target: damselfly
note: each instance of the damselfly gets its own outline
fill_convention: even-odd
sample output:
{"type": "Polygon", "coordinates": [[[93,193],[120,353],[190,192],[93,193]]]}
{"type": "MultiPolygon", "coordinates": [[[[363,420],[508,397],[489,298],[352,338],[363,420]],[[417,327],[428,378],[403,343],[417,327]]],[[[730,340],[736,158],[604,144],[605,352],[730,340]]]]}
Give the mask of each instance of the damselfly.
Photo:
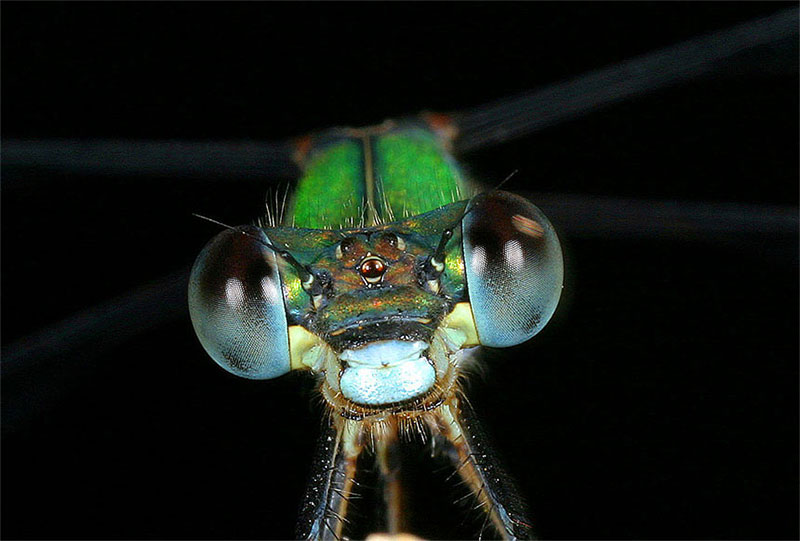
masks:
{"type": "Polygon", "coordinates": [[[298,536],[315,539],[341,538],[346,532],[347,514],[357,478],[358,457],[366,450],[373,452],[382,477],[388,531],[395,534],[404,528],[397,445],[410,438],[420,438],[449,459],[485,511],[484,527],[490,523],[504,538],[528,538],[532,529],[523,504],[477,430],[459,386],[477,346],[506,347],[526,341],[542,329],[555,310],[562,290],[563,263],[560,245],[552,225],[537,207],[521,197],[497,189],[467,197],[475,189],[448,151],[448,123],[429,115],[425,121],[387,122],[375,128],[335,130],[303,140],[297,148],[303,173],[282,217],[272,214],[258,226],[230,227],[207,244],[194,265],[188,290],[194,329],[209,355],[224,368],[246,378],[270,379],[294,370],[306,370],[315,375],[330,416],[300,518],[298,536]]]}
{"type": "MultiPolygon", "coordinates": [[[[3,148],[4,241],[3,454],[3,533],[8,537],[288,538],[320,422],[298,390],[300,371],[268,383],[229,376],[205,361],[188,320],[185,297],[190,265],[208,236],[187,215],[199,211],[243,223],[261,212],[265,183],[297,177],[282,137],[348,121],[368,124],[424,107],[452,108],[460,130],[454,148],[489,182],[520,167],[513,189],[539,204],[558,227],[570,274],[557,313],[570,323],[558,329],[556,321],[521,347],[487,352],[487,383],[467,390],[530,502],[538,531],[551,537],[764,537],[796,537],[791,481],[796,466],[791,408],[797,314],[790,295],[796,286],[796,179],[796,8],[727,29],[728,25],[783,8],[736,5],[736,9],[645,8],[623,25],[629,11],[575,8],[568,17],[535,9],[504,17],[498,9],[458,10],[458,17],[390,20],[382,8],[374,22],[337,9],[275,18],[273,9],[208,14],[209,25],[194,24],[197,9],[149,14],[85,11],[77,28],[75,10],[6,9],[10,42],[22,44],[6,67],[3,148]],[[199,84],[186,73],[216,75],[217,84],[199,84]],[[479,29],[491,27],[511,39],[493,40],[479,29]],[[232,41],[209,40],[227,26],[232,41]],[[239,44],[245,69],[229,55],[239,44]],[[530,87],[529,94],[483,102],[530,87]],[[431,51],[428,63],[418,63],[419,51],[431,51]],[[742,481],[766,490],[740,491],[742,481]],[[125,64],[127,52],[144,61],[125,64]],[[628,58],[691,37],[673,46],[628,58]]],[[[474,499],[451,506],[460,491],[411,443],[403,455],[410,530],[432,539],[478,533],[483,511],[462,512],[474,499]],[[474,522],[453,533],[464,517],[474,522]]],[[[350,525],[376,532],[365,515],[381,506],[354,499],[350,525]]]]}

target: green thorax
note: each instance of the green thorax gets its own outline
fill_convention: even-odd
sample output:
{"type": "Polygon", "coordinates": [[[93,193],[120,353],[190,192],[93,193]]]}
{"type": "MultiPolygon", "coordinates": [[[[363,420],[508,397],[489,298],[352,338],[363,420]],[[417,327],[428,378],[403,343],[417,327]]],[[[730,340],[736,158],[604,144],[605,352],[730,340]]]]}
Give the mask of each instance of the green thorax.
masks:
{"type": "Polygon", "coordinates": [[[326,229],[361,227],[390,222],[430,211],[470,196],[466,178],[454,159],[446,149],[447,142],[421,122],[406,121],[402,122],[387,122],[377,128],[359,129],[338,129],[311,138],[309,147],[300,158],[303,174],[296,187],[284,219],[284,225],[303,228],[326,229]]]}

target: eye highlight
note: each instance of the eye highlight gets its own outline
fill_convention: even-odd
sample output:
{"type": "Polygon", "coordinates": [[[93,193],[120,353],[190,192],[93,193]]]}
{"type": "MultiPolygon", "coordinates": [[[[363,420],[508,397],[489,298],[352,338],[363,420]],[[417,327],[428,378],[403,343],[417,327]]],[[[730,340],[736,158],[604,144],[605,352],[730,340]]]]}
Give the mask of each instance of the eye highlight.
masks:
{"type": "Polygon", "coordinates": [[[560,297],[563,281],[563,259],[559,241],[551,224],[541,211],[527,200],[507,192],[495,191],[475,197],[469,204],[462,225],[462,237],[469,298],[481,344],[494,347],[506,347],[524,342],[540,331],[552,316],[560,297]]]}
{"type": "Polygon", "coordinates": [[[335,255],[336,259],[340,260],[347,255],[353,250],[355,243],[354,239],[350,237],[346,237],[336,246],[335,255]]]}

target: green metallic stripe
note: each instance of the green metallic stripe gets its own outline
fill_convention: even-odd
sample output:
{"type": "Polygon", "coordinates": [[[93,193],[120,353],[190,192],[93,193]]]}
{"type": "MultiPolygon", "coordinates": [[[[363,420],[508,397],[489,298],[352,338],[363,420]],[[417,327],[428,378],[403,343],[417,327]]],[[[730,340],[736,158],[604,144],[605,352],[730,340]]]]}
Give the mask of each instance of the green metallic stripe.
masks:
{"type": "Polygon", "coordinates": [[[336,135],[322,146],[311,150],[304,164],[304,174],[298,183],[288,209],[284,223],[295,227],[332,229],[371,226],[398,220],[432,210],[469,196],[468,184],[455,160],[447,151],[435,134],[421,127],[404,125],[382,134],[366,132],[336,135]]]}
{"type": "Polygon", "coordinates": [[[312,152],[306,161],[303,176],[298,182],[288,209],[286,224],[301,228],[326,229],[352,227],[362,224],[363,216],[363,203],[366,197],[364,178],[364,156],[362,142],[358,140],[344,139],[312,152]]]}
{"type": "Polygon", "coordinates": [[[408,128],[380,136],[375,138],[374,153],[375,169],[380,188],[378,212],[385,221],[391,221],[391,214],[396,219],[423,213],[451,203],[460,199],[468,192],[466,180],[455,161],[442,146],[434,134],[422,129],[408,128]]]}

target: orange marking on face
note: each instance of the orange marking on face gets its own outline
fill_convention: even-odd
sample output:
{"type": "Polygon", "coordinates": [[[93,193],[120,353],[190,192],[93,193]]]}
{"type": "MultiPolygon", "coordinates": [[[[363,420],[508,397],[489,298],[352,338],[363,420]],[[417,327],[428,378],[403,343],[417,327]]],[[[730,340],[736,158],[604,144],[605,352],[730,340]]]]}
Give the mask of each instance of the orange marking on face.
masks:
{"type": "Polygon", "coordinates": [[[514,228],[521,233],[534,238],[542,238],[544,235],[544,229],[538,222],[520,215],[514,215],[511,220],[514,228]]]}

